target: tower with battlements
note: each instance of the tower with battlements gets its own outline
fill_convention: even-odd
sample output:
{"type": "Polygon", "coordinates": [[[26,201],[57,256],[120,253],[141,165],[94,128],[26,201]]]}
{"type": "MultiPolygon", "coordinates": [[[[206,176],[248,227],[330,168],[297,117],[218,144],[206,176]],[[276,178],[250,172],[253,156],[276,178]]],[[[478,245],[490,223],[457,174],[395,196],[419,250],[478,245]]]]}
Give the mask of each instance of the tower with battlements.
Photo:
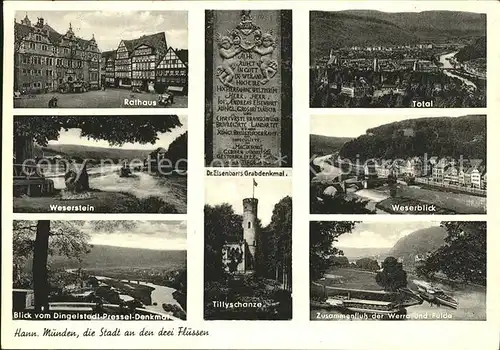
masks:
{"type": "Polygon", "coordinates": [[[257,218],[258,198],[244,198],[243,201],[243,238],[245,242],[246,249],[245,254],[245,271],[253,271],[255,268],[256,237],[257,233],[257,218]]]}

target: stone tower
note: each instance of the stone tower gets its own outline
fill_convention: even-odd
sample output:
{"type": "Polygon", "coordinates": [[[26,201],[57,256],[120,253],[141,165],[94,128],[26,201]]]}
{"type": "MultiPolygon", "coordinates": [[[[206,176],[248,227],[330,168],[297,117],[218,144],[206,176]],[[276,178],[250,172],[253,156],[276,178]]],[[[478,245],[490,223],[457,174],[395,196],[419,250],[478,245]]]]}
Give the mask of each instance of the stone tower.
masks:
{"type": "Polygon", "coordinates": [[[246,270],[249,271],[254,270],[255,266],[256,238],[257,222],[257,218],[258,198],[244,198],[243,201],[243,237],[246,243],[248,250],[245,255],[246,266],[246,270]]]}

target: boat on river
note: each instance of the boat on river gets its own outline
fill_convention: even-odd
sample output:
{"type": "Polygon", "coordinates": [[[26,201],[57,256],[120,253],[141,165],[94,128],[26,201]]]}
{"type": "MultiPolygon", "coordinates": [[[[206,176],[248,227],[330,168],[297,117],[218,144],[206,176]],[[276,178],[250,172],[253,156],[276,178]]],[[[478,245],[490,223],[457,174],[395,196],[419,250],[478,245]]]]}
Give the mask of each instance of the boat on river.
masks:
{"type": "Polygon", "coordinates": [[[122,177],[137,177],[137,175],[133,174],[133,173],[130,167],[129,166],[125,166],[119,169],[119,176],[122,177]]]}
{"type": "Polygon", "coordinates": [[[428,282],[420,280],[413,280],[413,282],[417,287],[417,293],[425,300],[432,304],[442,305],[447,306],[454,309],[458,309],[458,301],[445,293],[442,289],[435,286],[428,282]]]}

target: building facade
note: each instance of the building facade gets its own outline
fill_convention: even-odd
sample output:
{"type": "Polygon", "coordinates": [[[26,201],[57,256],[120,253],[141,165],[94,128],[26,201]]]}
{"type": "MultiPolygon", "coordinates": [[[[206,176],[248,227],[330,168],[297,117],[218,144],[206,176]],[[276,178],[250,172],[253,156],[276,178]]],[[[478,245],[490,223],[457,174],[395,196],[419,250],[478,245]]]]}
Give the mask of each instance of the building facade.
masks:
{"type": "Polygon", "coordinates": [[[88,40],[77,37],[73,31],[71,24],[65,34],[60,34],[45,22],[43,18],[38,18],[36,24],[32,24],[27,15],[20,23],[14,22],[14,91],[23,91],[41,93],[59,90],[64,91],[98,89],[100,84],[100,52],[94,37],[88,40]]]}
{"type": "Polygon", "coordinates": [[[163,84],[167,91],[187,94],[188,90],[188,50],[174,50],[171,46],[163,58],[160,61],[157,68],[156,81],[159,84],[163,84]]]}
{"type": "Polygon", "coordinates": [[[150,35],[144,35],[139,38],[131,40],[121,40],[116,50],[103,53],[101,61],[106,63],[105,76],[105,81],[107,86],[124,88],[137,89],[143,91],[154,91],[158,73],[157,67],[160,62],[166,55],[169,49],[168,48],[164,31],[150,35]]]}
{"type": "Polygon", "coordinates": [[[115,79],[115,67],[116,51],[106,51],[102,53],[101,58],[101,78],[102,84],[105,84],[106,86],[110,86],[114,85],[115,79]]]}
{"type": "Polygon", "coordinates": [[[124,41],[122,40],[119,45],[116,51],[116,55],[114,71],[114,86],[119,87],[131,87],[131,64],[130,53],[127,48],[124,41]]]}

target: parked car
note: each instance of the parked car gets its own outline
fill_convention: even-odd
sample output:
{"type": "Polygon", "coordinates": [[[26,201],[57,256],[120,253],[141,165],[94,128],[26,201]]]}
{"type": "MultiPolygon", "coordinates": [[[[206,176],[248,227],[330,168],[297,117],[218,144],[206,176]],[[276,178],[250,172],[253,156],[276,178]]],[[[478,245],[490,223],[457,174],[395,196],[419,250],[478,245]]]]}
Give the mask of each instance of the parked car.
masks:
{"type": "Polygon", "coordinates": [[[172,104],[174,103],[174,99],[173,95],[168,93],[163,93],[165,94],[160,94],[158,97],[158,101],[159,105],[167,106],[172,104]]]}

